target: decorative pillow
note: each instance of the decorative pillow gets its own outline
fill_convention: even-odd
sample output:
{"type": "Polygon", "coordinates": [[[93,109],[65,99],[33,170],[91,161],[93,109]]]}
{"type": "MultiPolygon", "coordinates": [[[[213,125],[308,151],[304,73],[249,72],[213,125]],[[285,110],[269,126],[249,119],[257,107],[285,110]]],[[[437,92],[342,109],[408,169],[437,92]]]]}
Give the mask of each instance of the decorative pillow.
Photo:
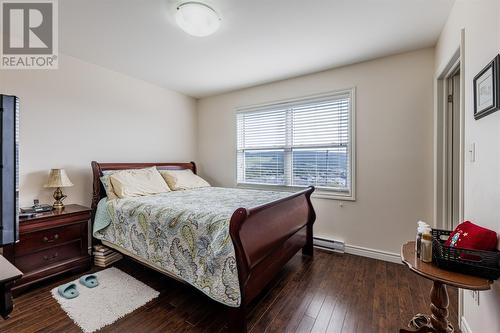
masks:
{"type": "Polygon", "coordinates": [[[106,193],[107,198],[110,200],[116,199],[118,198],[116,194],[115,193],[110,180],[110,175],[114,173],[115,172],[104,172],[102,177],[100,177],[100,179],[102,183],[106,193]]]}
{"type": "Polygon", "coordinates": [[[195,188],[210,187],[210,184],[202,178],[193,173],[190,169],[186,169],[182,170],[160,170],[160,174],[165,180],[170,188],[175,191],[180,190],[193,189],[195,188]]]}
{"type": "Polygon", "coordinates": [[[156,168],[157,167],[149,167],[151,168],[123,170],[114,173],[110,176],[110,180],[115,193],[119,198],[134,197],[139,196],[152,195],[160,193],[169,192],[170,190],[166,183],[156,168]]]}
{"type": "Polygon", "coordinates": [[[469,221],[465,221],[457,226],[445,243],[446,246],[468,249],[490,251],[495,250],[497,243],[497,233],[493,231],[474,224],[469,221]]]}

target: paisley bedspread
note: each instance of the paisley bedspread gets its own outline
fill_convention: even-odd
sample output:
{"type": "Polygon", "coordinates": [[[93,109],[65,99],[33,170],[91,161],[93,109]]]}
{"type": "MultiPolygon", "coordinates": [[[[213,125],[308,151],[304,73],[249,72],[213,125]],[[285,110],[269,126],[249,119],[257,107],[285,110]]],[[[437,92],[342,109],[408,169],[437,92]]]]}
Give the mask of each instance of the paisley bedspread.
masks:
{"type": "Polygon", "coordinates": [[[150,196],[111,200],[103,199],[99,205],[94,226],[94,237],[105,240],[121,247],[176,276],[197,288],[215,300],[229,306],[236,307],[240,305],[241,298],[233,244],[229,235],[229,224],[232,213],[239,207],[251,208],[286,197],[290,193],[211,187],[181,191],[176,191],[150,196]],[[102,222],[103,215],[109,222],[102,222]],[[98,217],[102,221],[97,223],[98,217]]]}

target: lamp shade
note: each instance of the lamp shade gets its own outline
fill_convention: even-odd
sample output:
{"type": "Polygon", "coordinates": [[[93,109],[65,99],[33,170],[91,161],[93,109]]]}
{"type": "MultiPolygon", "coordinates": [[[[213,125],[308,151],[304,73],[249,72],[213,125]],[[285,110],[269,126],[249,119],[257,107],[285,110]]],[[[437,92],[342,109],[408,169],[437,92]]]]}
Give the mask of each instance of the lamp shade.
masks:
{"type": "Polygon", "coordinates": [[[50,188],[65,187],[69,187],[74,185],[70,180],[66,173],[67,172],[63,169],[51,169],[51,170],[49,174],[48,180],[44,187],[50,188]]]}

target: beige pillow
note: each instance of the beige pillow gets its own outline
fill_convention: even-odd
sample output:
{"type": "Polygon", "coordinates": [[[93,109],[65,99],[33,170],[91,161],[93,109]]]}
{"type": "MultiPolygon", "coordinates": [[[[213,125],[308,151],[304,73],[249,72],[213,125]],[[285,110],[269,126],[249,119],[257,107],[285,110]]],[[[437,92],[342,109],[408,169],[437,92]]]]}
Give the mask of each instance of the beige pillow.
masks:
{"type": "Polygon", "coordinates": [[[168,186],[156,168],[157,167],[149,167],[151,168],[125,170],[114,173],[110,176],[111,183],[113,187],[115,194],[120,198],[132,197],[150,195],[167,192],[171,191],[168,186]]]}
{"type": "Polygon", "coordinates": [[[189,169],[183,170],[160,170],[160,175],[164,178],[171,190],[182,190],[198,188],[205,187],[209,187],[210,184],[200,177],[196,175],[189,169]]]}

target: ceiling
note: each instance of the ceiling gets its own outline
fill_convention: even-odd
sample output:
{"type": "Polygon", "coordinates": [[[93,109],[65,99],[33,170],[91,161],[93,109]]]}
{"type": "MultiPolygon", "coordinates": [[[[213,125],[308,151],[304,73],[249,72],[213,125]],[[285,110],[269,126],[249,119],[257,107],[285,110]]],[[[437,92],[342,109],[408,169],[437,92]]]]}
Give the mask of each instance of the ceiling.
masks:
{"type": "Polygon", "coordinates": [[[175,24],[174,15],[176,6],[182,1],[172,0],[59,0],[59,31],[61,52],[197,98],[301,75],[397,53],[433,46],[436,42],[453,4],[452,0],[202,0],[217,10],[222,18],[221,28],[214,35],[202,38],[189,36],[175,24]]]}

